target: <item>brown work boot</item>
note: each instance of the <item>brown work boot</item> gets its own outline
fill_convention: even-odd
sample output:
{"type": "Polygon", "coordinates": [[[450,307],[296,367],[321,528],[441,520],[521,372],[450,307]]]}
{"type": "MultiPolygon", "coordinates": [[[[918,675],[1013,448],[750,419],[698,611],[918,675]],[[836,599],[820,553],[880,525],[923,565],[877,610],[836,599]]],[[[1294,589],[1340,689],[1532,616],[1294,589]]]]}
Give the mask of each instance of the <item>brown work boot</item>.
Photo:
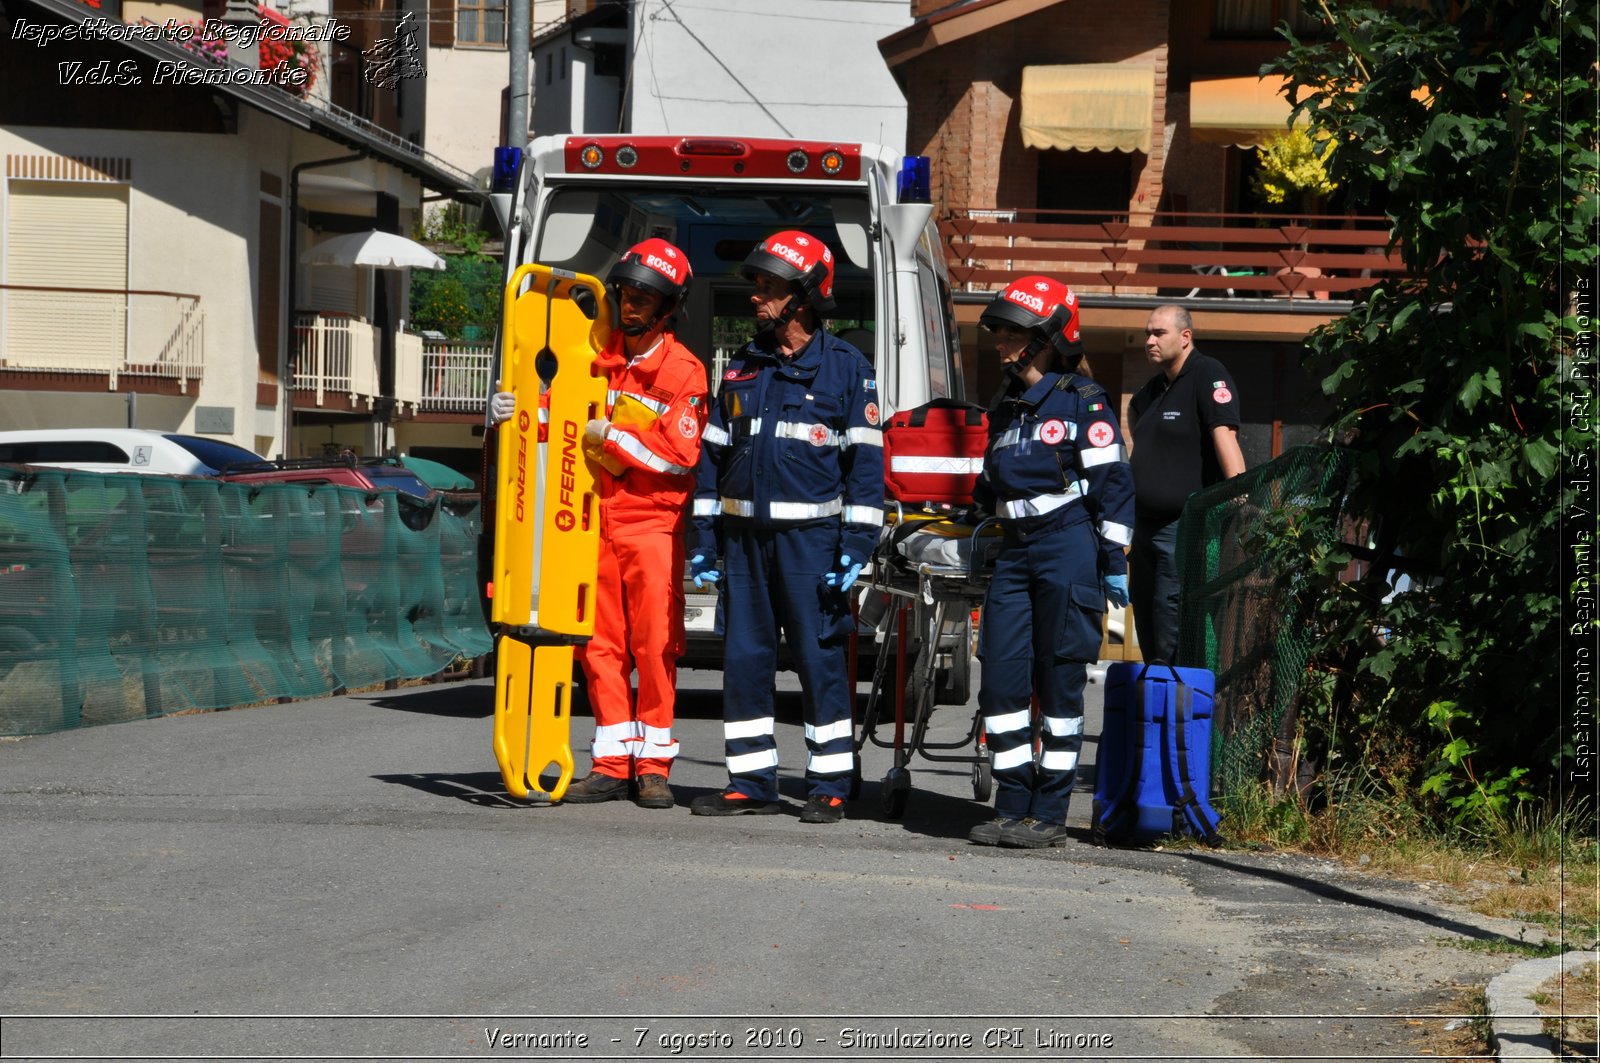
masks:
{"type": "Polygon", "coordinates": [[[592,771],[586,778],[569,785],[563,796],[562,801],[573,803],[593,803],[626,798],[628,794],[628,779],[618,778],[592,771]]]}
{"type": "Polygon", "coordinates": [[[675,807],[675,798],[665,775],[652,773],[638,776],[636,804],[642,808],[663,809],[675,807]]]}

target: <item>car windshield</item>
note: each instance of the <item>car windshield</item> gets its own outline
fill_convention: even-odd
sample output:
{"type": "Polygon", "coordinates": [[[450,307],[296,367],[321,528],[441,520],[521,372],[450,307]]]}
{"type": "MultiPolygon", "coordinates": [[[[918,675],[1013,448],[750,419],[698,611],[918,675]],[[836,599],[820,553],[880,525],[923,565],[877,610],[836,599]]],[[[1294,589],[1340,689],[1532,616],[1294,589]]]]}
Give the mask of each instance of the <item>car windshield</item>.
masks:
{"type": "Polygon", "coordinates": [[[393,488],[400,492],[420,498],[427,498],[432,490],[413,473],[400,465],[374,465],[363,466],[362,471],[376,486],[393,488]]]}
{"type": "Polygon", "coordinates": [[[177,434],[167,434],[166,438],[187,450],[214,472],[222,469],[231,464],[242,462],[259,462],[263,460],[259,455],[235,444],[199,437],[177,434]]]}

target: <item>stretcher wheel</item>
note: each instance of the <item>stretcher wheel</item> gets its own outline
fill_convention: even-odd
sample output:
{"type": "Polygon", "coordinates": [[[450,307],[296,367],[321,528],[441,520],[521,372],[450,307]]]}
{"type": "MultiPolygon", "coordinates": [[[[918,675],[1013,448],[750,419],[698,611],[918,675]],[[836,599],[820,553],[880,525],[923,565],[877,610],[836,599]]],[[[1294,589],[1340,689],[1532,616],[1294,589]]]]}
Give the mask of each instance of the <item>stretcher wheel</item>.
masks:
{"type": "Polygon", "coordinates": [[[993,792],[992,764],[987,754],[972,765],[972,782],[975,800],[981,803],[989,801],[993,792]]]}
{"type": "Polygon", "coordinates": [[[849,798],[852,802],[859,799],[862,782],[862,766],[860,754],[854,753],[852,759],[852,772],[850,781],[849,798]]]}
{"type": "Polygon", "coordinates": [[[911,778],[910,773],[906,768],[897,767],[890,770],[884,779],[881,800],[882,809],[885,815],[891,818],[898,818],[903,814],[909,797],[911,778]]]}

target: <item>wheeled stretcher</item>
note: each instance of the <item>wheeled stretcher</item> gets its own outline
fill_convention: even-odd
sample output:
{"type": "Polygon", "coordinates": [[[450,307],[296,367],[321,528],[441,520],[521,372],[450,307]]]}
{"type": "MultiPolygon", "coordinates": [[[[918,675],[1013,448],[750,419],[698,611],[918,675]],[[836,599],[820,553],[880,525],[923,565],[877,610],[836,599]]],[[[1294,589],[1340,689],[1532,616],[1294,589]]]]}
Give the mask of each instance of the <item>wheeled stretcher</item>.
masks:
{"type": "Polygon", "coordinates": [[[936,740],[929,735],[929,722],[940,697],[941,660],[951,662],[945,670],[963,691],[975,633],[968,619],[981,607],[1000,542],[1000,526],[992,519],[971,527],[937,513],[915,513],[892,507],[873,559],[872,574],[861,600],[861,620],[872,625],[876,654],[871,689],[855,740],[858,785],[860,753],[868,743],[892,750],[893,764],[883,781],[881,796],[883,813],[896,818],[904,812],[910,794],[910,762],[915,755],[931,761],[970,763],[974,799],[987,802],[992,792],[992,766],[979,713],[975,708],[963,738],[936,740]],[[879,735],[880,725],[890,725],[890,737],[879,735]]]}

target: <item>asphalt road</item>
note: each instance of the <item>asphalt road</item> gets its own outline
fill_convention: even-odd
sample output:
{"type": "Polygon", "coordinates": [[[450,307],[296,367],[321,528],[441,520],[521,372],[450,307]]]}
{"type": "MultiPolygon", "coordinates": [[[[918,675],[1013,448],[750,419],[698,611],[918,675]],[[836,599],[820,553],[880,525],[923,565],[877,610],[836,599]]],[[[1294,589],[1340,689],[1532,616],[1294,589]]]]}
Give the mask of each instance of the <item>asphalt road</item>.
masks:
{"type": "MultiPolygon", "coordinates": [[[[4,854],[4,914],[0,918],[0,1058],[593,1059],[1164,1059],[1411,1058],[1423,1031],[1441,1026],[1462,985],[1481,985],[1517,958],[1451,946],[1528,930],[1443,905],[1438,891],[1355,875],[1325,861],[1239,850],[1103,850],[1086,841],[1093,754],[1073,810],[1074,843],[1038,852],[970,847],[964,834],[989,812],[973,800],[968,766],[917,760],[904,817],[884,816],[878,794],[889,752],[868,746],[861,795],[841,825],[800,824],[802,744],[796,695],[784,694],[779,723],[786,815],[721,819],[690,817],[688,799],[722,787],[719,673],[687,673],[680,711],[676,809],[649,811],[624,803],[533,808],[506,799],[490,749],[492,685],[478,681],[129,723],[0,743],[0,841],[4,854]]],[[[959,737],[972,709],[939,709],[938,732],[959,737]]],[[[1090,735],[1097,733],[1099,686],[1091,686],[1090,735]]],[[[574,744],[586,749],[589,721],[577,719],[574,744]]]]}

